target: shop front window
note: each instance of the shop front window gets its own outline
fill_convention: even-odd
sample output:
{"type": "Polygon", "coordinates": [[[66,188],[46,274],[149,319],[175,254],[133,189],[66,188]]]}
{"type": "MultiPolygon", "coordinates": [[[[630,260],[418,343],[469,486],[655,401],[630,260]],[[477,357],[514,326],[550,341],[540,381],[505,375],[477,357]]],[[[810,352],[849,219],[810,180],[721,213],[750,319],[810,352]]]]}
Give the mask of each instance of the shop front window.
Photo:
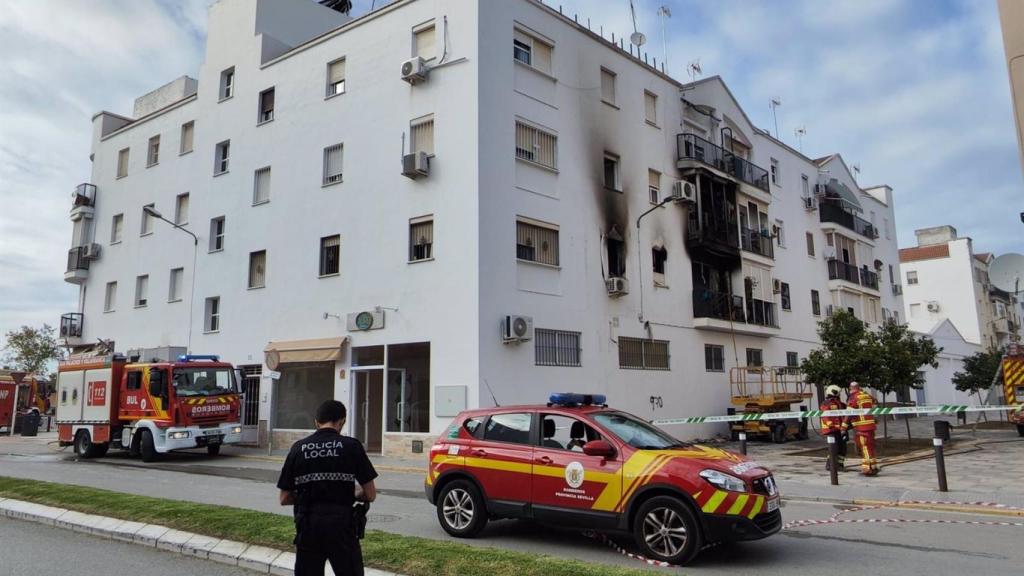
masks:
{"type": "Polygon", "coordinates": [[[387,371],[386,412],[387,432],[422,433],[429,432],[430,368],[430,342],[388,346],[387,371]]]}
{"type": "Polygon", "coordinates": [[[279,370],[281,377],[274,382],[274,400],[273,427],[279,429],[296,429],[300,430],[313,429],[316,411],[321,403],[334,398],[334,362],[329,362],[282,364],[279,370]]]}

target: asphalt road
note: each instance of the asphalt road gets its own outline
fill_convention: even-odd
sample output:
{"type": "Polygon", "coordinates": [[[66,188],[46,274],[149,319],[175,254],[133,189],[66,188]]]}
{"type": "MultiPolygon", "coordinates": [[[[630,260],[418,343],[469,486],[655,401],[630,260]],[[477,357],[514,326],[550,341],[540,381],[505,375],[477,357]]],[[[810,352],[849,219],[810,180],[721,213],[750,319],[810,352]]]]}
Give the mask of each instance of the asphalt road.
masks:
{"type": "Polygon", "coordinates": [[[130,574],[136,576],[252,576],[254,572],[209,561],[191,558],[147,547],[105,539],[30,522],[5,519],[0,521],[0,576],[36,576],[54,574],[65,576],[94,576],[102,574],[130,574]]]}
{"type": "MultiPolygon", "coordinates": [[[[842,519],[902,519],[922,522],[830,524],[789,529],[766,540],[707,549],[686,573],[697,574],[756,573],[760,575],[817,576],[839,570],[845,575],[866,574],[952,574],[1019,575],[1024,561],[1024,526],[940,524],[931,521],[1024,522],[1024,518],[964,515],[955,513],[886,509],[845,514],[842,519]]],[[[275,482],[279,464],[232,457],[210,459],[203,455],[175,455],[162,462],[148,465],[117,454],[97,461],[77,461],[70,455],[50,452],[0,456],[0,475],[37,478],[127,492],[290,514],[290,509],[277,506],[275,482]]],[[[478,546],[491,546],[640,568],[644,565],[574,531],[561,530],[520,521],[492,522],[480,538],[464,542],[478,546]]],[[[381,495],[370,512],[370,528],[443,540],[450,539],[438,525],[434,510],[422,497],[422,474],[383,472],[377,482],[381,495]]],[[[785,521],[825,519],[843,508],[827,504],[793,501],[782,502],[785,521]]],[[[0,443],[0,453],[9,452],[0,443]]]]}

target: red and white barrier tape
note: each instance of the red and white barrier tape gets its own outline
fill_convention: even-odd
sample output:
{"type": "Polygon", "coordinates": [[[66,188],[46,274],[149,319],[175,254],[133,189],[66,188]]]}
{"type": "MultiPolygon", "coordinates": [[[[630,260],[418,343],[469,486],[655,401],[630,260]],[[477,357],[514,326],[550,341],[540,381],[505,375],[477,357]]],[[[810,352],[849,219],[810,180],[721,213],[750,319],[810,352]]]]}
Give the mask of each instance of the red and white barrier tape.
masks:
{"type": "Polygon", "coordinates": [[[598,541],[603,543],[614,550],[627,557],[643,562],[648,565],[662,567],[675,567],[675,565],[667,562],[649,559],[641,555],[629,552],[620,546],[604,534],[590,531],[583,532],[584,536],[598,541]]]}
{"type": "Polygon", "coordinates": [[[872,506],[858,506],[836,512],[827,519],[821,520],[802,520],[789,522],[783,525],[783,530],[808,526],[833,524],[876,523],[908,523],[931,524],[948,524],[994,526],[1005,526],[1024,527],[1024,522],[963,520],[929,519],[883,518],[845,519],[840,517],[844,514],[890,508],[894,508],[904,505],[924,504],[935,505],[988,507],[1003,510],[1024,510],[1020,508],[989,502],[969,502],[917,501],[903,501],[897,503],[872,506]]]}

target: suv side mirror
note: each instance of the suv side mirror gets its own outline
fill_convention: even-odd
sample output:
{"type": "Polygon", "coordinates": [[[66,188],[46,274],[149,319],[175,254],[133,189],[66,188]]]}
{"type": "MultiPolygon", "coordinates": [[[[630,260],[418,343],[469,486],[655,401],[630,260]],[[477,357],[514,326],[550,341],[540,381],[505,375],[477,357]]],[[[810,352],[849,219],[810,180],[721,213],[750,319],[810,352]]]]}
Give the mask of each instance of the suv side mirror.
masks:
{"type": "Polygon", "coordinates": [[[615,453],[613,446],[608,442],[604,440],[594,440],[586,443],[583,447],[584,454],[592,456],[599,456],[607,458],[613,457],[615,453]]]}

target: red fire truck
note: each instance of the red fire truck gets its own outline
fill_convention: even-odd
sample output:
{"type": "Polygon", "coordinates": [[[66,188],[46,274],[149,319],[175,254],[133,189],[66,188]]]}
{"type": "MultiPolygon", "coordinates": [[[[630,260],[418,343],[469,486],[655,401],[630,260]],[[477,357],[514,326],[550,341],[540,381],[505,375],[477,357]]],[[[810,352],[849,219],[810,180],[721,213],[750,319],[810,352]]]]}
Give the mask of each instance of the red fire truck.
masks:
{"type": "Polygon", "coordinates": [[[59,364],[57,422],[60,446],[73,446],[77,455],[84,458],[102,457],[110,447],[126,450],[150,463],[169,451],[203,447],[213,456],[219,453],[221,445],[241,441],[240,404],[236,375],[231,364],[220,362],[218,356],[183,355],[173,362],[166,361],[135,363],[118,354],[97,357],[73,357],[59,364]]]}
{"type": "MultiPolygon", "coordinates": [[[[1002,359],[1000,368],[1002,372],[1005,404],[1010,405],[1017,405],[1024,404],[1024,350],[1018,343],[1012,343],[1002,359]]],[[[1010,412],[1009,417],[1010,422],[1016,424],[1019,436],[1024,437],[1024,409],[1010,412]]]]}

